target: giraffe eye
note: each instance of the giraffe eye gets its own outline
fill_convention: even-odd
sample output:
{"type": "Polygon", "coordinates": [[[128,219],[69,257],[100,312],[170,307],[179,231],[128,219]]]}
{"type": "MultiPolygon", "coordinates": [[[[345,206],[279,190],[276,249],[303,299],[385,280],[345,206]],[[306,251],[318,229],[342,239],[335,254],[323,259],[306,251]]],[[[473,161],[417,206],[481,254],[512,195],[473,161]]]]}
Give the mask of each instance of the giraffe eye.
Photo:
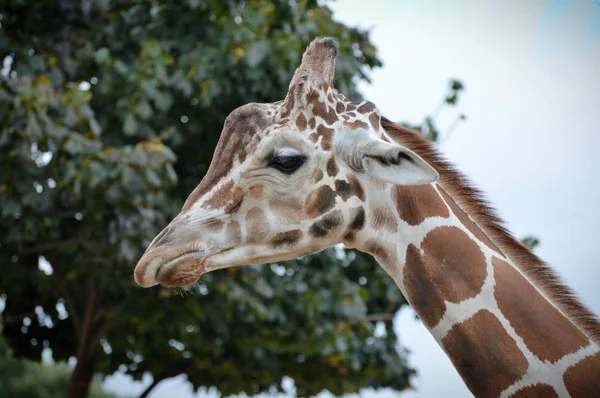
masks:
{"type": "Polygon", "coordinates": [[[273,158],[269,164],[269,167],[272,167],[285,174],[289,175],[293,173],[302,166],[305,160],[305,157],[301,155],[291,155],[289,156],[277,156],[273,158]]]}

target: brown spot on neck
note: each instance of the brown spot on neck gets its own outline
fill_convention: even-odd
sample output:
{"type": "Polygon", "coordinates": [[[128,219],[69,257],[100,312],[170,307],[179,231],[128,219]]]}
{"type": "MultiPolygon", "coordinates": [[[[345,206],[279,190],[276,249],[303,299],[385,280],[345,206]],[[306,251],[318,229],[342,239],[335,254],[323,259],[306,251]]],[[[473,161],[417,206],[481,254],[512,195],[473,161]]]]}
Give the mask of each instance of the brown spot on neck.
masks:
{"type": "MultiPolygon", "coordinates": [[[[379,131],[380,127],[380,117],[377,113],[373,112],[369,117],[369,120],[372,126],[375,131],[379,131]]],[[[382,138],[385,142],[385,136],[382,136],[382,138]]]]}
{"type": "Polygon", "coordinates": [[[351,122],[345,121],[344,120],[344,125],[352,129],[368,129],[368,125],[364,122],[360,120],[355,120],[351,122]]]}
{"type": "Polygon", "coordinates": [[[349,183],[350,184],[353,195],[357,196],[360,200],[364,202],[366,198],[365,195],[361,182],[358,179],[354,174],[348,174],[347,178],[349,183]]]}
{"type": "Polygon", "coordinates": [[[372,111],[375,109],[375,105],[371,102],[366,102],[358,107],[357,112],[364,114],[372,111]]]}
{"type": "Polygon", "coordinates": [[[578,363],[567,369],[563,377],[566,388],[572,397],[597,397],[600,391],[600,352],[598,352],[593,355],[587,357],[578,363]]]}
{"type": "Polygon", "coordinates": [[[534,384],[521,389],[515,393],[509,398],[560,398],[552,386],[545,384],[534,384]]]}
{"type": "Polygon", "coordinates": [[[457,204],[454,199],[450,197],[444,189],[440,186],[437,186],[440,192],[445,201],[451,209],[453,213],[466,228],[479,240],[485,244],[491,249],[495,251],[500,254],[503,254],[500,250],[482,230],[472,220],[457,204]]]}
{"type": "Polygon", "coordinates": [[[350,243],[354,241],[355,239],[356,232],[360,231],[364,227],[365,221],[365,212],[363,207],[356,207],[350,209],[350,218],[351,222],[348,226],[348,230],[343,238],[344,242],[350,243]]]}
{"type": "Polygon", "coordinates": [[[477,397],[498,397],[503,390],[521,379],[528,367],[528,362],[515,343],[495,316],[487,310],[481,310],[467,320],[454,326],[442,341],[442,345],[459,373],[472,393],[477,397]]]}
{"type": "Polygon", "coordinates": [[[445,301],[458,302],[475,296],[481,292],[487,273],[485,258],[478,245],[469,238],[463,231],[456,227],[441,226],[435,229],[427,234],[421,245],[424,253],[423,257],[415,246],[410,245],[407,252],[406,263],[403,270],[403,277],[407,297],[416,311],[422,318],[425,324],[432,328],[438,323],[446,309],[445,301]]]}
{"type": "Polygon", "coordinates": [[[369,207],[369,218],[371,227],[377,230],[385,229],[391,232],[397,232],[398,228],[397,222],[395,216],[392,212],[390,208],[384,205],[373,205],[369,207]]]}
{"type": "Polygon", "coordinates": [[[568,353],[574,352],[590,343],[584,334],[580,331],[549,302],[539,293],[533,285],[522,276],[513,266],[495,257],[492,262],[494,267],[495,284],[494,295],[500,309],[517,333],[524,341],[533,354],[544,361],[555,362],[568,353]]]}
{"type": "Polygon", "coordinates": [[[578,326],[582,330],[596,341],[600,343],[600,319],[584,305],[579,300],[573,290],[564,284],[551,268],[538,257],[525,247],[509,232],[497,213],[484,198],[482,192],[472,186],[466,177],[445,160],[434,144],[417,132],[392,122],[382,116],[381,123],[388,136],[401,145],[405,146],[415,152],[440,173],[440,183],[448,192],[498,246],[510,258],[514,259],[515,265],[532,279],[547,296],[551,297],[560,307],[578,326]]]}
{"type": "Polygon", "coordinates": [[[403,272],[403,279],[406,290],[406,295],[411,305],[425,324],[431,327],[435,326],[443,316],[446,308],[444,301],[436,290],[428,275],[422,272],[427,266],[417,247],[411,244],[407,248],[406,263],[403,272]]]}
{"type": "Polygon", "coordinates": [[[392,192],[392,198],[396,206],[399,216],[410,225],[414,226],[420,224],[427,218],[436,216],[445,218],[449,217],[449,212],[443,200],[432,185],[422,185],[418,186],[394,186],[392,192]]]}
{"type": "Polygon", "coordinates": [[[395,264],[397,259],[396,254],[395,246],[378,241],[372,240],[368,240],[365,244],[366,251],[374,256],[380,262],[384,265],[389,266],[395,264]]]}
{"type": "Polygon", "coordinates": [[[350,210],[350,216],[351,222],[349,225],[349,229],[356,231],[360,230],[364,227],[365,219],[365,213],[364,208],[359,206],[360,207],[352,208],[350,210]]]}

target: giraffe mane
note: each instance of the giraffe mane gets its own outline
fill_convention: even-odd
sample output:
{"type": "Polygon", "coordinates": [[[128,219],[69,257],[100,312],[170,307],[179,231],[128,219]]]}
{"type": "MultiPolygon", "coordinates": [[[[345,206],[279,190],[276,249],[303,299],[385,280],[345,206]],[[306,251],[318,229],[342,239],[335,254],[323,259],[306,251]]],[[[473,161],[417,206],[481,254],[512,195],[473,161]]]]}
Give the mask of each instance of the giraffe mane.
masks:
{"type": "Polygon", "coordinates": [[[581,330],[596,343],[600,343],[600,319],[582,303],[572,289],[564,284],[556,272],[545,262],[523,245],[508,229],[503,221],[481,191],[475,187],[465,175],[455,169],[432,143],[417,132],[395,123],[382,116],[381,122],[383,127],[388,135],[400,144],[405,146],[418,154],[437,170],[440,176],[439,183],[482,230],[516,266],[526,278],[581,330]]]}

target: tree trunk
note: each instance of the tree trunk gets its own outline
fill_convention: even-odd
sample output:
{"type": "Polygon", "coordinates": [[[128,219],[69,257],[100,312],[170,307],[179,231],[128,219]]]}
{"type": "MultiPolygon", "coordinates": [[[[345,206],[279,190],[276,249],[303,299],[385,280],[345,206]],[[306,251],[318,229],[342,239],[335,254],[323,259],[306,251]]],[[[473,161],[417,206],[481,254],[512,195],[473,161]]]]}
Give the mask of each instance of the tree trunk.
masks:
{"type": "Polygon", "coordinates": [[[79,330],[77,332],[77,349],[76,351],[77,363],[72,373],[68,389],[68,398],[86,398],[88,395],[96,364],[96,356],[100,340],[105,331],[105,327],[95,324],[94,319],[96,314],[97,292],[96,288],[90,283],[88,290],[88,296],[79,330]],[[95,328],[100,330],[94,330],[95,328]]]}
{"type": "Polygon", "coordinates": [[[86,398],[88,395],[95,368],[95,357],[82,358],[78,358],[77,363],[73,371],[68,388],[68,398],[86,398]]]}

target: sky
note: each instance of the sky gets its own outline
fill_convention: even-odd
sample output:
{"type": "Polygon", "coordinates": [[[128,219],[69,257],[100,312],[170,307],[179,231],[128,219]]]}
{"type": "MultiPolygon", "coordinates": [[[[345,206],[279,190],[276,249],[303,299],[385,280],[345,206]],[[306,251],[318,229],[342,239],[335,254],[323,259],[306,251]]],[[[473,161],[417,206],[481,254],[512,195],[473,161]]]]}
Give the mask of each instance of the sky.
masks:
{"type": "MultiPolygon", "coordinates": [[[[417,123],[436,109],[446,92],[449,79],[457,78],[467,86],[456,108],[444,109],[437,120],[443,133],[461,113],[468,117],[441,144],[441,151],[484,192],[517,237],[533,234],[542,241],[536,252],[554,268],[594,312],[600,313],[600,269],[598,237],[600,190],[598,174],[600,166],[600,0],[505,0],[388,0],[341,0],[331,4],[335,19],[348,25],[371,29],[371,40],[376,45],[384,66],[370,73],[371,83],[361,83],[360,90],[389,119],[417,123]]],[[[360,394],[364,398],[384,398],[467,397],[471,396],[443,351],[408,307],[396,316],[395,325],[402,345],[410,350],[409,361],[420,373],[414,381],[416,390],[401,393],[367,391],[360,394]]],[[[183,377],[160,384],[149,398],[181,398],[194,396],[183,377]]],[[[105,388],[122,396],[137,394],[150,382],[150,377],[142,384],[129,382],[123,375],[107,378],[105,388]]],[[[216,396],[213,391],[199,396],[216,396]]]]}

